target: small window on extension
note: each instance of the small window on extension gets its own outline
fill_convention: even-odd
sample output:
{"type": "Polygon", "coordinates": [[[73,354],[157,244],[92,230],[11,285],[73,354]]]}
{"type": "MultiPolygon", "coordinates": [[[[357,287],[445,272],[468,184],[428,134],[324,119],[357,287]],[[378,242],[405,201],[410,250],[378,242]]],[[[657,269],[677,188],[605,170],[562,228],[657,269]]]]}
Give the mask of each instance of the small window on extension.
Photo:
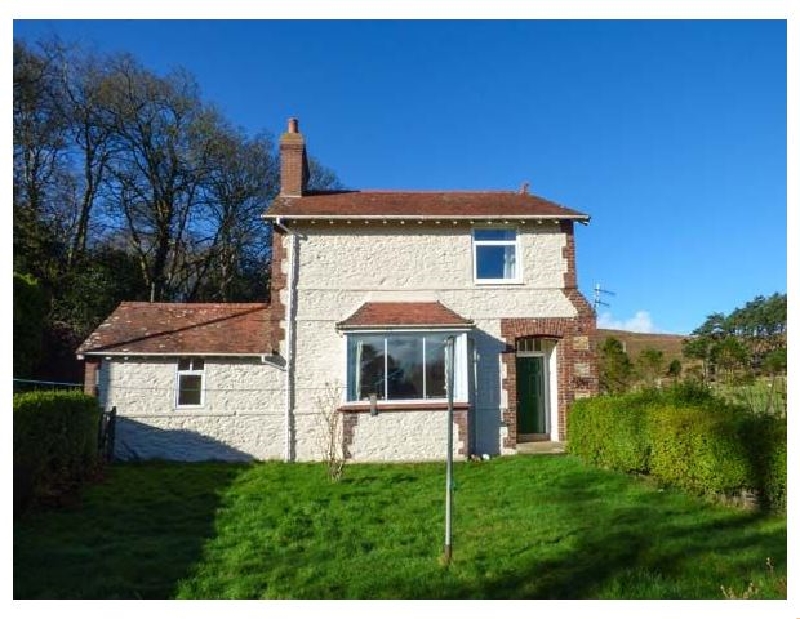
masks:
{"type": "Polygon", "coordinates": [[[178,361],[176,397],[176,405],[178,408],[185,407],[201,407],[204,403],[204,360],[196,358],[185,358],[178,361]]]}

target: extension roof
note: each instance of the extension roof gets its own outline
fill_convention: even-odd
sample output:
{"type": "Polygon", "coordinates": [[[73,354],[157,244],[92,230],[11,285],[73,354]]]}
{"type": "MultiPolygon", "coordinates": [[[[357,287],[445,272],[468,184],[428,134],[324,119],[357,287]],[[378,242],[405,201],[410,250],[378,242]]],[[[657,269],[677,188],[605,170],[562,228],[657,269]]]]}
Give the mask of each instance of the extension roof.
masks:
{"type": "Polygon", "coordinates": [[[367,302],[361,306],[347,319],[336,324],[339,329],[409,328],[469,328],[473,326],[473,322],[466,319],[456,313],[439,302],[367,302]]]}
{"type": "Polygon", "coordinates": [[[269,305],[264,303],[168,303],[122,302],[116,309],[78,348],[77,355],[129,355],[133,356],[182,355],[258,356],[270,354],[273,348],[270,338],[269,317],[269,305]]]}
{"type": "Polygon", "coordinates": [[[537,196],[509,191],[328,191],[324,192],[308,192],[299,197],[278,196],[264,215],[268,219],[279,217],[294,219],[310,219],[314,218],[393,219],[409,218],[436,219],[561,219],[588,222],[590,216],[537,196]]]}

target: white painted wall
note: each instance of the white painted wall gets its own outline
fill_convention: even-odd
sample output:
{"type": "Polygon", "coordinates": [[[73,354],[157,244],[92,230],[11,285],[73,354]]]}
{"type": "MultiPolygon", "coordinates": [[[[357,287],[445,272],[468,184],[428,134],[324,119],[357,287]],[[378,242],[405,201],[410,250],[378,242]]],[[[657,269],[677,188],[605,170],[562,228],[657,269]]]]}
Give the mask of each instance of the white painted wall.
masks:
{"type": "MultiPolygon", "coordinates": [[[[360,414],[354,433],[353,444],[350,449],[354,459],[362,461],[399,461],[422,460],[442,460],[446,452],[447,438],[447,411],[438,410],[432,411],[379,412],[375,418],[367,414],[360,414]]],[[[454,458],[464,458],[457,455],[464,442],[458,440],[458,427],[454,422],[454,458]]]]}
{"type": "MultiPolygon", "coordinates": [[[[335,332],[335,323],[349,317],[363,302],[384,300],[439,301],[477,324],[472,333],[479,356],[474,417],[477,453],[498,454],[507,431],[500,419],[509,397],[501,388],[502,377],[500,325],[501,318],[575,316],[575,310],[562,291],[566,260],[561,256],[566,237],[553,223],[520,227],[523,277],[522,284],[481,286],[473,283],[472,231],[465,226],[415,224],[330,225],[326,223],[294,227],[300,233],[296,305],[295,393],[293,415],[295,459],[320,460],[326,440],[319,407],[330,407],[331,384],[343,395],[345,364],[345,337],[335,332]]],[[[284,369],[255,359],[206,359],[206,401],[202,409],[183,410],[174,408],[176,359],[102,361],[101,396],[105,407],[118,407],[117,453],[121,457],[153,457],[179,459],[267,459],[284,457],[284,369]]],[[[443,411],[403,411],[359,416],[351,449],[356,460],[393,460],[440,459],[445,452],[446,430],[443,411]]],[[[551,399],[555,401],[555,358],[551,357],[551,399]]],[[[284,306],[288,300],[288,291],[280,292],[284,306]]],[[[285,359],[286,347],[283,341],[281,353],[285,359]]],[[[288,272],[288,260],[282,266],[288,272]]]]}
{"type": "MultiPolygon", "coordinates": [[[[479,453],[499,454],[506,431],[501,422],[501,412],[507,405],[507,395],[501,388],[501,358],[500,319],[515,317],[574,317],[577,312],[563,293],[563,276],[568,264],[561,253],[567,238],[556,224],[529,224],[519,228],[523,278],[521,285],[476,285],[473,281],[471,228],[449,224],[371,224],[367,226],[322,223],[292,226],[300,233],[298,257],[299,262],[295,312],[297,334],[295,356],[295,393],[296,455],[299,460],[316,459],[318,452],[312,439],[315,401],[326,382],[345,386],[344,336],[335,332],[335,323],[345,319],[366,301],[439,301],[477,324],[473,334],[480,357],[474,420],[477,426],[475,450],[479,453]]],[[[352,452],[358,459],[410,459],[405,455],[445,452],[446,432],[435,433],[441,411],[424,412],[414,411],[380,415],[361,427],[362,420],[369,416],[360,416],[352,452]],[[398,447],[388,448],[389,442],[398,442],[398,447]]],[[[289,294],[284,291],[281,297],[285,305],[289,294]]],[[[551,399],[557,396],[551,387],[551,399]]]]}
{"type": "Polygon", "coordinates": [[[177,359],[157,358],[127,360],[103,360],[100,373],[100,401],[106,409],[117,406],[116,455],[124,459],[133,457],[187,460],[237,460],[282,458],[283,444],[283,369],[253,358],[205,360],[205,402],[202,408],[175,408],[175,397],[177,359]]]}

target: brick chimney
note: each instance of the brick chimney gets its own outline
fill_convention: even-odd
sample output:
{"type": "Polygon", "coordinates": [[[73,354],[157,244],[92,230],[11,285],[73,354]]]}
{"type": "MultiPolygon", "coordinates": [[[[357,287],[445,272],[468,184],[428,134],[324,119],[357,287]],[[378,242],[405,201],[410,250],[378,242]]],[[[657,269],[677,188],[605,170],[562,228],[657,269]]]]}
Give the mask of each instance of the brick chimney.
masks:
{"type": "Polygon", "coordinates": [[[304,193],[309,175],[305,144],[303,136],[299,131],[297,118],[289,118],[287,132],[282,134],[280,141],[280,195],[287,197],[299,197],[304,193]]]}

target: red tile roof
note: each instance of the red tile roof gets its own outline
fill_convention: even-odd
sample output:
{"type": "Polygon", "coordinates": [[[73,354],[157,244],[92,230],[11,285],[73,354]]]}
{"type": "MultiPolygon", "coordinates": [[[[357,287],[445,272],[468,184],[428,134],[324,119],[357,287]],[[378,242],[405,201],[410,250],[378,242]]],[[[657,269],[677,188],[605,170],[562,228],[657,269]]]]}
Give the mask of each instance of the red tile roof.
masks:
{"type": "Polygon", "coordinates": [[[262,303],[167,303],[123,302],[79,347],[76,354],[129,353],[133,355],[158,353],[162,354],[207,353],[252,355],[259,354],[269,354],[273,347],[269,339],[269,305],[262,303]]]}
{"type": "Polygon", "coordinates": [[[300,197],[277,197],[266,213],[266,217],[282,216],[289,217],[338,216],[365,217],[390,217],[409,216],[455,218],[483,217],[510,218],[538,217],[589,220],[587,215],[533,195],[504,191],[432,191],[428,192],[396,191],[335,191],[331,192],[310,192],[300,197]]]}
{"type": "Polygon", "coordinates": [[[438,302],[367,302],[360,307],[348,318],[336,325],[340,328],[410,327],[471,327],[474,323],[462,317],[450,309],[438,302]]]}

